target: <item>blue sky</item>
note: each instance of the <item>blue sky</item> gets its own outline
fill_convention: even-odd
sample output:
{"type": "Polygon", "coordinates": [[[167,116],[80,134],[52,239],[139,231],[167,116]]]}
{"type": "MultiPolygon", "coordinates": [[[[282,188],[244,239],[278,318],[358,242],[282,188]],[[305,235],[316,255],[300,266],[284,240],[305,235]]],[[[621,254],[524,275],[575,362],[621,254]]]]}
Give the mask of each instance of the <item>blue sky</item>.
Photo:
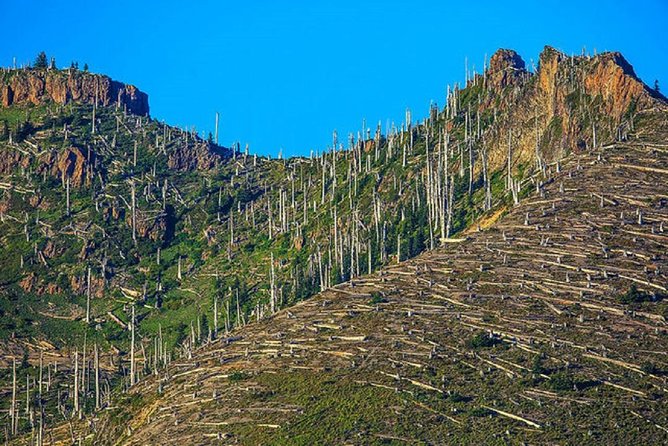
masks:
{"type": "Polygon", "coordinates": [[[32,61],[39,50],[56,57],[58,65],[67,67],[72,60],[88,63],[91,71],[108,74],[111,78],[134,84],[149,94],[152,116],[177,126],[194,126],[201,131],[213,131],[215,111],[221,114],[220,143],[228,145],[237,140],[260,154],[305,154],[330,144],[332,131],[337,128],[340,142],[349,131],[358,132],[364,118],[372,129],[378,121],[401,121],[408,106],[416,117],[426,116],[431,100],[442,106],[446,85],[464,81],[464,61],[477,68],[499,47],[516,49],[530,66],[546,43],[567,52],[620,50],[648,85],[658,79],[668,92],[668,41],[665,30],[668,19],[668,1],[600,2],[573,1],[507,2],[472,2],[420,1],[267,1],[263,0],[199,2],[155,1],[69,1],[50,2],[3,0],[0,9],[0,65],[9,66],[15,56],[18,63],[32,61]]]}

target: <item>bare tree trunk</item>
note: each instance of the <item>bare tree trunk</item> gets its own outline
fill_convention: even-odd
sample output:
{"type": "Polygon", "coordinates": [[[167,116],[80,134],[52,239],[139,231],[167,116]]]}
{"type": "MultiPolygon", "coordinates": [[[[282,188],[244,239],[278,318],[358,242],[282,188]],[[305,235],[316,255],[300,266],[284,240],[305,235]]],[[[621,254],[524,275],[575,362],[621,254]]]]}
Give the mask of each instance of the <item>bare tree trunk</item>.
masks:
{"type": "Polygon", "coordinates": [[[397,235],[397,261],[398,263],[401,262],[401,235],[399,232],[397,235]]]}
{"type": "Polygon", "coordinates": [[[95,405],[96,409],[100,409],[100,393],[99,380],[100,376],[99,367],[99,352],[97,344],[95,344],[94,351],[94,356],[95,378],[95,405]]]}
{"type": "Polygon", "coordinates": [[[132,238],[135,246],[137,245],[136,230],[136,191],[134,178],[131,183],[131,200],[132,210],[131,208],[132,214],[132,238]]]}
{"type": "Polygon", "coordinates": [[[74,366],[74,389],[73,393],[74,403],[74,413],[77,414],[79,413],[79,380],[78,357],[78,350],[76,350],[74,360],[75,361],[74,366]]]}
{"type": "Polygon", "coordinates": [[[218,296],[214,294],[214,310],[213,314],[214,320],[214,332],[213,334],[215,339],[217,337],[218,329],[218,296]]]}
{"type": "Polygon", "coordinates": [[[241,317],[240,306],[238,289],[236,289],[236,298],[237,320],[237,327],[238,329],[241,325],[241,317]]]}
{"type": "Polygon", "coordinates": [[[16,407],[16,394],[17,390],[16,377],[16,360],[14,357],[13,362],[12,387],[11,415],[11,425],[12,435],[16,435],[18,425],[16,413],[17,412],[16,407]]]}
{"type": "Polygon", "coordinates": [[[491,209],[492,201],[491,191],[491,187],[488,169],[488,154],[486,149],[487,148],[483,149],[482,163],[484,183],[485,193],[484,203],[484,207],[483,207],[485,211],[489,211],[491,209]]]}
{"type": "Polygon", "coordinates": [[[130,384],[132,387],[135,383],[135,307],[133,303],[132,309],[132,313],[130,325],[131,333],[130,359],[130,384]]]}
{"type": "Polygon", "coordinates": [[[86,316],[86,323],[90,325],[90,314],[91,292],[91,270],[90,265],[87,270],[87,295],[86,316]]]}
{"type": "Polygon", "coordinates": [[[508,136],[507,159],[507,175],[506,190],[512,190],[512,156],[511,137],[512,133],[509,129],[508,136]]]}
{"type": "Polygon", "coordinates": [[[270,304],[271,314],[275,313],[276,306],[275,279],[274,262],[273,251],[271,254],[271,267],[270,288],[271,286],[270,295],[270,304]]]}
{"type": "Polygon", "coordinates": [[[69,176],[66,180],[66,214],[69,218],[71,212],[70,199],[70,179],[69,176]]]}
{"type": "Polygon", "coordinates": [[[38,388],[40,400],[41,400],[42,396],[43,376],[43,351],[40,351],[39,368],[39,379],[38,388]]]}
{"type": "Polygon", "coordinates": [[[449,183],[448,190],[448,207],[447,212],[446,233],[446,238],[449,238],[451,233],[452,216],[454,193],[454,177],[451,177],[450,180],[446,179],[449,183]]]}

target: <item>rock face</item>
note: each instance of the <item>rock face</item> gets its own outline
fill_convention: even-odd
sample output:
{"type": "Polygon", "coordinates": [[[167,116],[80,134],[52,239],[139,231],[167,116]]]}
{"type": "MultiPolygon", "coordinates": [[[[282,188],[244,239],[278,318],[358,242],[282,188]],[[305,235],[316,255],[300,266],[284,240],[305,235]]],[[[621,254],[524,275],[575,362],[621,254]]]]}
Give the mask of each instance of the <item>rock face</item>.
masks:
{"type": "Polygon", "coordinates": [[[636,76],[633,69],[620,53],[613,52],[590,56],[569,56],[547,45],[539,56],[539,65],[535,73],[527,71],[523,59],[513,50],[500,49],[493,56],[485,74],[476,76],[468,85],[479,85],[483,91],[480,110],[495,116],[501,130],[488,141],[491,168],[499,168],[506,163],[508,136],[511,132],[513,164],[534,163],[539,155],[542,161],[551,162],[563,157],[567,151],[589,149],[605,140],[621,137],[632,130],[633,124],[629,118],[631,110],[638,111],[655,107],[661,95],[648,87],[636,76]]]}
{"type": "Polygon", "coordinates": [[[604,54],[597,58],[596,62],[584,80],[585,89],[592,96],[600,95],[604,101],[606,113],[619,117],[627,112],[632,103],[636,102],[636,107],[642,108],[651,107],[653,103],[652,98],[658,95],[641,82],[635,73],[632,67],[620,53],[614,52],[604,54]]]}
{"type": "Polygon", "coordinates": [[[2,150],[0,153],[0,175],[10,175],[16,170],[17,166],[24,168],[28,167],[30,163],[30,156],[24,156],[21,152],[17,151],[12,151],[2,150]]]}
{"type": "Polygon", "coordinates": [[[632,67],[620,53],[616,52],[605,53],[592,57],[569,57],[551,47],[546,47],[539,57],[538,84],[538,93],[542,94],[552,114],[561,114],[567,111],[573,101],[567,97],[572,91],[575,84],[583,87],[581,93],[585,94],[594,99],[600,99],[600,107],[599,112],[619,120],[628,112],[631,106],[641,109],[651,107],[654,99],[658,94],[649,88],[636,76],[632,67]]]}
{"type": "Polygon", "coordinates": [[[218,167],[224,158],[231,156],[230,150],[216,146],[206,141],[199,140],[194,142],[188,142],[183,146],[177,148],[170,152],[167,163],[169,168],[181,171],[208,170],[218,167]]]}
{"type": "Polygon", "coordinates": [[[52,166],[52,172],[54,176],[60,177],[64,180],[66,178],[70,178],[72,185],[77,187],[83,185],[85,178],[85,169],[88,160],[83,150],[77,147],[71,147],[64,150],[59,154],[56,162],[52,166]]]}
{"type": "Polygon", "coordinates": [[[132,85],[127,85],[113,80],[109,77],[71,69],[63,70],[22,69],[7,71],[0,76],[0,103],[5,107],[15,104],[30,104],[38,105],[52,101],[61,104],[73,102],[88,104],[98,103],[103,106],[115,105],[125,109],[129,112],[138,115],[145,116],[149,114],[148,96],[132,85]]]}

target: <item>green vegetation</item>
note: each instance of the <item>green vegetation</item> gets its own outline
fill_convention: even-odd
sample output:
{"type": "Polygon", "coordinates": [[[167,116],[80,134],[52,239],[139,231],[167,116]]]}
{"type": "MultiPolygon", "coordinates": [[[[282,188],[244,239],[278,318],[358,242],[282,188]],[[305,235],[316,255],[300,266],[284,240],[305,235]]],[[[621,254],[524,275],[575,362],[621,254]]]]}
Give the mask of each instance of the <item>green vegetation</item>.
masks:
{"type": "Polygon", "coordinates": [[[480,332],[471,338],[466,342],[467,346],[474,349],[488,348],[496,346],[502,342],[500,339],[489,333],[484,332],[480,332]]]}
{"type": "Polygon", "coordinates": [[[619,297],[619,301],[624,304],[635,304],[644,302],[661,300],[661,296],[654,296],[638,289],[637,285],[634,283],[630,286],[628,291],[619,297]]]}
{"type": "Polygon", "coordinates": [[[376,292],[372,293],[371,298],[369,302],[369,304],[374,305],[387,302],[387,298],[386,300],[383,295],[379,292],[376,292]]]}
{"type": "Polygon", "coordinates": [[[39,69],[46,69],[48,65],[48,61],[45,51],[41,51],[37,56],[34,62],[34,68],[39,69]]]}
{"type": "Polygon", "coordinates": [[[246,373],[242,371],[236,371],[232,373],[231,373],[228,378],[230,382],[238,382],[243,381],[249,379],[249,375],[246,373]]]}

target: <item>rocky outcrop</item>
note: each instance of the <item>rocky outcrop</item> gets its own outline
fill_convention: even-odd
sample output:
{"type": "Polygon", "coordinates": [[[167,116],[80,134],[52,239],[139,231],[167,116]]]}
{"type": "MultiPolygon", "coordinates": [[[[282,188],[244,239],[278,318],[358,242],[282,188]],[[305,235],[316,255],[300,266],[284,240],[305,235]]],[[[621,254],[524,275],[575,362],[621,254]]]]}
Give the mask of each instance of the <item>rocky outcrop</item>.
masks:
{"type": "Polygon", "coordinates": [[[551,114],[563,114],[573,108],[573,93],[583,94],[599,101],[597,113],[619,120],[632,108],[643,109],[652,106],[658,94],[646,86],[636,75],[632,67],[619,52],[611,52],[592,57],[569,57],[553,48],[547,46],[539,57],[538,83],[537,94],[541,96],[551,114]]]}
{"type": "Polygon", "coordinates": [[[37,277],[37,276],[34,272],[30,272],[19,282],[19,286],[27,293],[33,293],[37,295],[55,295],[63,292],[63,290],[56,284],[52,282],[47,282],[37,277]]]}
{"type": "Polygon", "coordinates": [[[10,175],[16,171],[17,167],[26,168],[29,166],[31,159],[29,156],[24,156],[21,152],[17,151],[4,150],[0,150],[0,175],[10,175]]]}
{"type": "MultiPolygon", "coordinates": [[[[59,151],[54,149],[45,152],[35,157],[32,153],[4,149],[0,150],[0,175],[11,175],[16,172],[17,167],[28,170],[32,164],[39,175],[46,174],[62,180],[63,185],[68,178],[72,188],[90,184],[91,177],[96,171],[93,167],[96,157],[95,152],[72,145],[59,151]]],[[[36,205],[41,204],[36,201],[36,205]]]]}
{"type": "Polygon", "coordinates": [[[204,170],[209,170],[218,167],[225,158],[231,156],[231,151],[202,140],[195,140],[195,142],[186,142],[186,145],[175,149],[169,153],[167,164],[169,168],[181,171],[204,170]]]}
{"type": "MultiPolygon", "coordinates": [[[[79,276],[70,276],[69,279],[70,289],[72,293],[80,295],[86,295],[88,288],[88,279],[86,274],[79,276]]],[[[105,285],[105,280],[97,275],[92,274],[90,282],[91,297],[100,298],[104,297],[105,285]]]]}
{"type": "Polygon", "coordinates": [[[515,51],[506,49],[500,49],[492,56],[487,73],[487,82],[494,89],[502,89],[510,85],[514,85],[520,82],[527,74],[524,61],[515,51]]]}
{"type": "MultiPolygon", "coordinates": [[[[166,212],[162,212],[156,215],[155,212],[143,211],[138,210],[136,213],[136,229],[138,237],[149,239],[153,241],[160,241],[165,239],[165,236],[168,231],[168,220],[166,212]]],[[[132,228],[132,216],[129,211],[125,216],[127,227],[132,228]]]]}
{"type": "Polygon", "coordinates": [[[601,96],[605,109],[605,113],[619,118],[628,111],[632,104],[639,109],[651,107],[658,94],[646,86],[636,75],[632,67],[619,52],[611,52],[597,57],[584,78],[585,91],[592,97],[601,96]]]}
{"type": "Polygon", "coordinates": [[[594,146],[594,132],[597,144],[622,136],[632,129],[631,112],[651,108],[659,104],[665,104],[660,94],[646,86],[635,74],[633,69],[620,53],[613,52],[590,56],[569,56],[547,45],[539,56],[539,64],[535,74],[527,71],[521,57],[511,50],[501,49],[494,54],[484,75],[479,75],[468,84],[482,86],[479,112],[495,115],[495,123],[487,139],[491,169],[502,168],[506,162],[508,147],[508,134],[512,135],[513,166],[536,162],[537,156],[548,162],[561,158],[570,150],[585,150],[594,146]]]}
{"type": "Polygon", "coordinates": [[[62,70],[27,69],[5,71],[0,77],[0,103],[5,107],[15,104],[31,104],[38,105],[50,102],[65,104],[72,102],[87,104],[97,103],[103,106],[117,106],[124,109],[133,114],[144,116],[149,114],[148,96],[134,86],[115,81],[108,77],[72,69],[62,70]]]}
{"type": "Polygon", "coordinates": [[[69,178],[72,186],[80,186],[84,183],[85,179],[87,161],[87,156],[82,149],[75,147],[69,147],[60,153],[56,161],[52,166],[52,172],[54,176],[57,176],[64,180],[64,179],[69,178]]]}

